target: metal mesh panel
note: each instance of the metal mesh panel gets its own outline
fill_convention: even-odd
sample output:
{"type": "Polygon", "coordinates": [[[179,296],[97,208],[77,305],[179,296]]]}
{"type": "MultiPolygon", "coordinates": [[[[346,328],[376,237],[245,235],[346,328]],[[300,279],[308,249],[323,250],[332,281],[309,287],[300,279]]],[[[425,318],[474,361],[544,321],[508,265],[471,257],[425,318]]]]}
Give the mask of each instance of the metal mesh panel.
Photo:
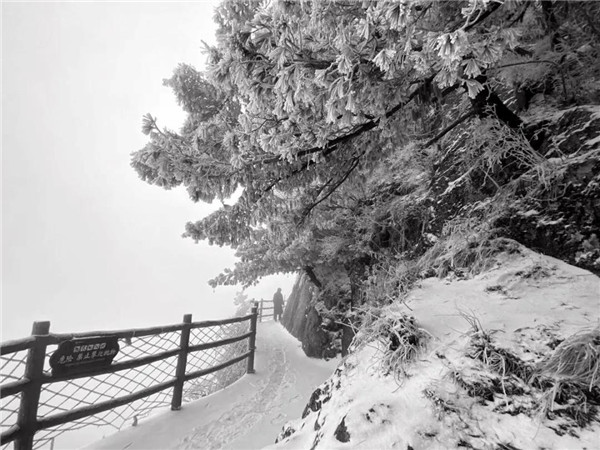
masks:
{"type": "MultiPolygon", "coordinates": [[[[8,396],[1,400],[1,405],[0,432],[5,433],[12,426],[16,424],[17,420],[17,416],[19,408],[21,395],[20,393],[14,395],[8,396]]],[[[1,449],[3,450],[11,447],[12,443],[2,445],[1,449]]]]}
{"type": "MultiPolygon", "coordinates": [[[[38,411],[38,417],[45,417],[58,412],[69,411],[84,406],[93,405],[126,395],[135,393],[141,390],[172,379],[174,375],[177,358],[173,357],[136,368],[121,371],[116,373],[99,375],[48,384],[43,386],[38,411]]],[[[92,416],[80,420],[90,423],[95,423],[97,416],[92,416]]]]}
{"type": "MultiPolygon", "coordinates": [[[[130,426],[136,424],[138,420],[142,419],[148,416],[157,408],[165,407],[170,404],[172,396],[172,389],[169,389],[150,396],[116,408],[88,417],[44,430],[38,431],[35,436],[33,449],[40,449],[50,448],[52,440],[56,440],[60,449],[60,435],[66,432],[77,430],[90,426],[103,427],[116,431],[126,426],[130,426]]],[[[52,413],[59,412],[57,410],[52,413]]]]}
{"type": "MultiPolygon", "coordinates": [[[[2,356],[0,358],[0,384],[2,385],[23,379],[28,350],[23,350],[2,356]]],[[[0,432],[4,433],[17,422],[17,417],[20,404],[20,393],[8,396],[0,400],[0,432]]],[[[1,449],[9,448],[13,444],[9,443],[2,446],[1,449]]]]}
{"type": "MultiPolygon", "coordinates": [[[[77,379],[46,384],[42,386],[38,414],[40,418],[86,406],[93,405],[129,394],[133,394],[141,390],[174,379],[177,360],[177,355],[163,360],[110,374],[95,375],[77,379]]],[[[36,433],[34,448],[46,448],[52,439],[67,431],[76,430],[89,426],[108,427],[117,430],[149,415],[154,409],[169,406],[172,396],[172,388],[132,403],[36,433]]],[[[180,332],[176,331],[149,336],[119,339],[119,352],[113,362],[123,362],[179,348],[180,332]]],[[[49,357],[56,350],[57,345],[48,346],[47,357],[45,363],[45,372],[50,376],[49,357]]]]}
{"type": "Polygon", "coordinates": [[[156,354],[160,352],[171,350],[179,348],[180,340],[180,331],[176,331],[141,337],[134,337],[130,339],[121,339],[119,342],[120,350],[114,362],[119,362],[126,361],[156,354]]]}
{"type": "Polygon", "coordinates": [[[5,432],[12,426],[16,424],[17,418],[20,402],[20,393],[12,395],[6,397],[1,400],[1,405],[2,415],[0,429],[1,432],[5,432]]]}
{"type": "Polygon", "coordinates": [[[1,356],[0,359],[0,384],[4,384],[8,382],[15,381],[22,379],[24,375],[26,361],[28,350],[23,350],[1,356]]]}
{"type": "MultiPolygon", "coordinates": [[[[185,383],[184,390],[184,401],[191,401],[210,394],[227,386],[238,379],[245,373],[247,361],[243,360],[217,372],[191,380],[185,383]]],[[[243,354],[248,351],[248,341],[245,339],[234,343],[211,349],[190,353],[187,360],[186,373],[190,373],[199,370],[207,369],[223,363],[243,354]]],[[[245,334],[248,330],[248,321],[211,327],[192,329],[190,333],[190,345],[213,342],[245,334]]]]}

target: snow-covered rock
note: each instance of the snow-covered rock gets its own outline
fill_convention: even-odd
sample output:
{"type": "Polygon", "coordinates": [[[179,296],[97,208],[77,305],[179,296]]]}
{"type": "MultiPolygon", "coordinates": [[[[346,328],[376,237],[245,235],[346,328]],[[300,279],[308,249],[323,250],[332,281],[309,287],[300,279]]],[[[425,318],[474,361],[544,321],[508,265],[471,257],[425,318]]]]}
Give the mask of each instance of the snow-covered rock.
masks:
{"type": "Polygon", "coordinates": [[[378,319],[398,324],[398,318],[414,317],[422,336],[430,336],[425,346],[411,357],[398,351],[384,333],[369,342],[369,336],[358,336],[356,351],[346,358],[330,378],[313,393],[302,417],[284,426],[273,449],[326,449],[345,448],[384,449],[436,449],[459,448],[496,449],[597,449],[600,442],[600,425],[598,411],[600,396],[598,365],[600,346],[599,322],[600,306],[600,279],[594,274],[519,246],[518,252],[500,254],[493,269],[468,280],[425,279],[409,296],[406,305],[398,303],[378,312],[378,319]],[[590,381],[590,386],[580,383],[583,379],[590,381]],[[587,378],[572,375],[584,373],[587,378]]]}

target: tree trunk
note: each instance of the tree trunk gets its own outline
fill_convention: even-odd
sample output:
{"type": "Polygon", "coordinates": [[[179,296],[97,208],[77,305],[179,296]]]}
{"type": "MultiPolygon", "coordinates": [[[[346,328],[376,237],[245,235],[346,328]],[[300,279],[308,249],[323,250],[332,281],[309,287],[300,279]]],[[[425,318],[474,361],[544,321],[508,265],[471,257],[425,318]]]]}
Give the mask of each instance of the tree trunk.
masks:
{"type": "Polygon", "coordinates": [[[480,75],[475,80],[479,82],[483,87],[483,90],[479,92],[475,98],[471,99],[471,102],[474,112],[481,118],[487,117],[491,115],[495,115],[505,124],[511,128],[515,129],[520,127],[522,124],[522,120],[506,106],[498,96],[498,95],[491,90],[490,89],[485,75],[480,75]]]}
{"type": "Polygon", "coordinates": [[[313,268],[310,266],[305,266],[303,269],[305,273],[309,279],[317,288],[322,289],[322,284],[314,272],[313,268]]]}
{"type": "Polygon", "coordinates": [[[559,25],[555,13],[555,8],[556,6],[553,1],[543,0],[541,4],[543,14],[546,28],[546,30],[551,36],[551,44],[553,51],[559,42],[559,37],[557,32],[559,25]]]}
{"type": "Polygon", "coordinates": [[[343,325],[342,334],[342,351],[341,353],[343,358],[349,354],[349,348],[355,335],[353,330],[349,325],[345,324],[343,325]]]}
{"type": "MultiPolygon", "coordinates": [[[[350,311],[360,304],[361,283],[365,276],[365,271],[368,264],[367,259],[360,259],[355,261],[354,261],[345,267],[350,283],[350,301],[348,306],[350,311]]],[[[349,354],[349,348],[355,335],[352,325],[349,318],[345,318],[349,323],[344,323],[342,330],[342,356],[345,356],[349,354]]]]}

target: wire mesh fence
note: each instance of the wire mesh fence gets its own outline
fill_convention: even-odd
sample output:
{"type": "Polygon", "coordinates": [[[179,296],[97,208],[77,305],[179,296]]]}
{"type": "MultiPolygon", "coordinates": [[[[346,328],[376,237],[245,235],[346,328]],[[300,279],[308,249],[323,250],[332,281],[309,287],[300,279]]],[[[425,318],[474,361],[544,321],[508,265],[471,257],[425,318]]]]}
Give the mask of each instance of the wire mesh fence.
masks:
{"type": "MultiPolygon", "coordinates": [[[[191,401],[210,394],[227,386],[241,377],[245,372],[245,361],[240,361],[215,373],[206,375],[187,382],[184,387],[184,400],[191,401]]],[[[211,349],[195,352],[189,354],[186,369],[187,373],[212,367],[242,355],[248,350],[248,344],[245,339],[234,343],[211,349]]],[[[248,324],[241,322],[216,327],[192,329],[190,335],[190,346],[213,342],[241,335],[248,331],[248,324]]]]}
{"type": "Polygon", "coordinates": [[[17,381],[24,377],[25,366],[27,355],[27,350],[22,350],[15,352],[0,356],[0,382],[3,384],[9,381],[17,381]]]}
{"type": "MultiPolygon", "coordinates": [[[[24,377],[27,355],[29,350],[21,350],[15,352],[0,356],[0,385],[4,385],[7,383],[19,381],[24,377]]],[[[1,412],[0,421],[0,432],[4,433],[8,431],[10,427],[16,423],[21,397],[20,393],[4,397],[0,401],[0,408],[1,412]]],[[[0,447],[3,450],[9,447],[10,443],[0,447]]]]}
{"type": "MultiPolygon", "coordinates": [[[[35,436],[33,449],[47,449],[52,447],[53,442],[58,442],[58,448],[61,448],[61,439],[66,433],[81,430],[88,427],[102,427],[108,432],[113,431],[117,431],[127,426],[133,426],[137,425],[138,421],[150,415],[158,408],[166,408],[170,403],[170,399],[172,395],[172,388],[122,406],[91,416],[71,422],[46,429],[38,431],[35,436]]],[[[64,407],[52,412],[63,411],[64,407]]]]}
{"type": "MultiPolygon", "coordinates": [[[[20,403],[21,396],[20,392],[19,394],[11,395],[1,400],[1,407],[0,432],[5,433],[16,421],[20,403]]],[[[11,443],[7,444],[3,444],[0,448],[3,450],[10,447],[11,443]]]]}
{"type": "MultiPolygon", "coordinates": [[[[38,408],[38,416],[43,418],[59,412],[66,412],[85,406],[90,406],[129,394],[133,394],[151,386],[171,380],[175,375],[177,355],[169,358],[142,366],[113,373],[94,375],[88,377],[56,382],[43,385],[38,408]]],[[[34,448],[44,448],[51,440],[68,431],[78,430],[88,426],[107,427],[117,431],[125,426],[133,424],[151,414],[154,409],[168,407],[172,396],[172,390],[166,390],[126,405],[37,432],[34,448]]],[[[180,332],[176,331],[135,338],[127,338],[119,339],[119,352],[114,362],[124,362],[178,348],[180,332]]],[[[44,370],[47,375],[51,374],[49,358],[59,345],[49,345],[44,370]]]]}
{"type": "MultiPolygon", "coordinates": [[[[58,349],[58,344],[48,345],[44,362],[44,374],[47,378],[41,389],[37,415],[39,420],[85,407],[89,407],[141,391],[159,384],[173,381],[176,376],[178,354],[139,366],[110,373],[101,373],[69,379],[62,378],[51,382],[52,370],[49,364],[50,356],[58,349]]],[[[115,431],[136,424],[140,420],[149,416],[155,411],[169,406],[173,397],[173,387],[126,404],[62,424],[38,431],[34,437],[33,449],[52,448],[60,436],[65,433],[93,426],[115,431]]],[[[112,364],[125,363],[180,348],[181,331],[177,330],[142,336],[119,338],[119,351],[112,364]]],[[[198,399],[225,387],[241,377],[245,372],[245,359],[215,372],[184,382],[183,401],[188,402],[198,399]]],[[[187,354],[186,374],[215,367],[248,352],[248,340],[244,339],[229,344],[187,354]]],[[[249,331],[248,321],[198,327],[190,330],[189,346],[212,343],[242,335],[249,331]]],[[[0,383],[3,387],[7,383],[21,380],[24,376],[27,354],[27,350],[3,355],[0,360],[0,383]]],[[[2,398],[1,432],[6,433],[17,421],[21,393],[2,398]]],[[[10,448],[11,443],[1,445],[1,449],[10,448]]]]}

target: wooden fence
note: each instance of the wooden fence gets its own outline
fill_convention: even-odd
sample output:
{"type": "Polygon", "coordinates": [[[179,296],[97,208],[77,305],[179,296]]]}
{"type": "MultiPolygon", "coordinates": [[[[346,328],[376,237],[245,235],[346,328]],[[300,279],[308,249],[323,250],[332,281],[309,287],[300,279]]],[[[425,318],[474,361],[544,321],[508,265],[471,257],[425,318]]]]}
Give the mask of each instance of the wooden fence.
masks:
{"type": "Polygon", "coordinates": [[[267,300],[261,299],[259,305],[259,314],[258,312],[259,321],[261,322],[264,320],[273,320],[273,314],[274,308],[272,300],[267,300]]]}
{"type": "MultiPolygon", "coordinates": [[[[40,431],[115,409],[172,388],[171,410],[180,410],[185,383],[214,373],[247,359],[246,373],[254,373],[254,357],[258,306],[256,302],[247,316],[217,321],[192,322],[192,315],[185,315],[182,323],[168,326],[107,332],[103,331],[69,334],[50,334],[50,322],[34,322],[31,337],[2,343],[0,349],[2,360],[3,380],[12,380],[0,385],[0,396],[4,417],[9,409],[5,398],[14,399],[16,421],[8,425],[4,423],[0,441],[3,448],[12,441],[16,450],[30,450],[40,446],[35,435],[40,431]],[[62,348],[76,348],[73,343],[108,340],[120,341],[125,349],[134,338],[142,343],[146,337],[171,344],[173,348],[162,352],[167,345],[154,346],[152,351],[134,353],[137,357],[121,361],[100,361],[101,367],[93,364],[87,369],[72,372],[56,370],[57,354],[52,360],[48,348],[57,345],[56,353],[62,348]],[[102,389],[97,386],[103,386],[107,400],[99,402],[92,398],[83,406],[72,408],[54,408],[50,414],[40,414],[39,405],[49,406],[40,401],[40,395],[46,386],[86,378],[95,380],[97,384],[81,387],[78,391],[95,394],[102,389]],[[149,386],[133,376],[124,379],[123,383],[109,381],[101,376],[123,376],[124,371],[143,369],[142,374],[147,373],[169,359],[171,363],[159,369],[164,376],[160,381],[158,375],[149,379],[156,383],[149,386]],[[248,344],[243,353],[225,361],[221,361],[225,351],[219,353],[221,359],[214,357],[215,353],[232,344],[248,339],[248,344]],[[204,351],[207,356],[209,350],[213,351],[212,361],[218,363],[210,367],[190,371],[189,358],[200,358],[196,353],[204,351]],[[110,389],[118,390],[125,381],[134,383],[138,389],[133,389],[127,395],[112,397],[110,389]],[[221,328],[236,324],[238,333],[243,322],[249,322],[248,331],[232,336],[231,329],[225,334],[221,328]],[[7,366],[23,365],[22,373],[15,375],[15,368],[9,373],[7,366]],[[192,332],[196,338],[201,335],[200,343],[192,345],[189,338],[192,332]],[[207,335],[217,339],[206,342],[207,335]],[[23,357],[16,356],[19,352],[26,353],[23,357]],[[54,363],[52,370],[47,368],[54,363]]],[[[77,393],[68,393],[61,387],[50,393],[66,398],[77,393]]],[[[55,436],[45,440],[53,443],[55,436]]],[[[137,423],[136,415],[133,424],[137,423]]]]}

